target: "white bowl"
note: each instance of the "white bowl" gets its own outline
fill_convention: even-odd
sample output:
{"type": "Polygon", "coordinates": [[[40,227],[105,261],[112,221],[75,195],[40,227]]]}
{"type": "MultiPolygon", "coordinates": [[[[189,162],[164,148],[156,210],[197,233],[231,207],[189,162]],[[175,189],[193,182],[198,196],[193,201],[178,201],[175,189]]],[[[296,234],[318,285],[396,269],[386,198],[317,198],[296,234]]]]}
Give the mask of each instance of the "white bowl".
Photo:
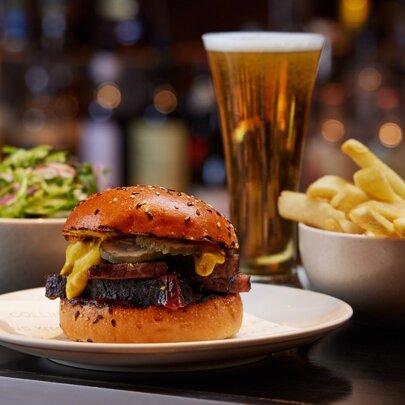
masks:
{"type": "Polygon", "coordinates": [[[349,303],[354,308],[354,318],[364,323],[394,327],[405,327],[405,239],[395,239],[346,234],[327,231],[299,224],[299,249],[303,265],[310,284],[311,289],[337,297],[349,303]]]}
{"type": "Polygon", "coordinates": [[[44,286],[46,275],[52,273],[58,273],[63,265],[65,252],[67,244],[62,234],[62,229],[66,219],[12,219],[0,218],[0,293],[33,287],[44,286]]]}

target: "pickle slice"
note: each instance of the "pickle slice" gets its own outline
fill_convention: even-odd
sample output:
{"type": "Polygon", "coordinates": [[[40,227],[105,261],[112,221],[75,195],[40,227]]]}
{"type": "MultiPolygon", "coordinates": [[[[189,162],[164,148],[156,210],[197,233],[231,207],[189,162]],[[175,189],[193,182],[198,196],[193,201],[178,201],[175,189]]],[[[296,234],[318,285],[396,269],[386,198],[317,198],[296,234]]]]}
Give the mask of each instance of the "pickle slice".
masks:
{"type": "Polygon", "coordinates": [[[197,255],[201,253],[201,248],[199,245],[190,243],[185,243],[172,239],[158,238],[154,238],[145,236],[141,236],[137,235],[136,240],[137,244],[142,247],[149,251],[160,252],[163,254],[176,255],[197,255]]]}
{"type": "Polygon", "coordinates": [[[107,239],[102,242],[100,246],[100,256],[111,263],[132,263],[156,260],[164,256],[161,252],[149,251],[143,247],[137,245],[135,238],[114,238],[110,239],[107,239]]]}

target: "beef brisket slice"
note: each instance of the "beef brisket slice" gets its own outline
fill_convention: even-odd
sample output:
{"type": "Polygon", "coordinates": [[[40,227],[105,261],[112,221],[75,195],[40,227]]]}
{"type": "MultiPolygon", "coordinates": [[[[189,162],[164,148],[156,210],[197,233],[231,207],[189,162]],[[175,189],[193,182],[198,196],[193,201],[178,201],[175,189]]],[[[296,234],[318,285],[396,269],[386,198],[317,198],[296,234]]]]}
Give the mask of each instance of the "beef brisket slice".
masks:
{"type": "MultiPolygon", "coordinates": [[[[202,298],[202,293],[194,292],[189,283],[182,278],[180,278],[175,274],[162,276],[156,279],[130,279],[122,280],[100,279],[89,279],[85,289],[80,296],[80,298],[102,301],[113,301],[139,308],[143,308],[153,305],[162,306],[174,309],[185,306],[202,298]]],[[[58,275],[50,275],[47,279],[45,296],[51,299],[58,298],[66,298],[65,290],[66,286],[66,277],[58,275]]]]}

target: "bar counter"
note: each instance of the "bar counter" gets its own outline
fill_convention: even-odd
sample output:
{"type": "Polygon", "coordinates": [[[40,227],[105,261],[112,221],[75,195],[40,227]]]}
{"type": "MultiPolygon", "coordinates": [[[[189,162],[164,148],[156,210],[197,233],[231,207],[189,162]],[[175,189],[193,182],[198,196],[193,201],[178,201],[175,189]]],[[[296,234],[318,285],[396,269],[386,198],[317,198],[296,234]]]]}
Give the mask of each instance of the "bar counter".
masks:
{"type": "Polygon", "coordinates": [[[80,403],[116,404],[127,403],[167,404],[232,403],[262,404],[400,404],[405,402],[405,331],[384,329],[360,325],[350,321],[312,344],[271,355],[262,360],[242,366],[199,372],[161,373],[131,373],[92,371],[59,365],[47,359],[35,357],[0,347],[0,403],[5,405],[24,404],[53,404],[57,400],[58,405],[80,403]]]}

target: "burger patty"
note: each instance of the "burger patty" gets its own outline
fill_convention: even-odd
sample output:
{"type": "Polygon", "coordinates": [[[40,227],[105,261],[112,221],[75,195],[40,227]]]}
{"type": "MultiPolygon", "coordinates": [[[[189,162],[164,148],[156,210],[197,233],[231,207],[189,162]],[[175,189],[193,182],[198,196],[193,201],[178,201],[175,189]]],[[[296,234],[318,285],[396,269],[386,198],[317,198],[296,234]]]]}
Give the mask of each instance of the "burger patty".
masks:
{"type": "MultiPolygon", "coordinates": [[[[115,280],[111,279],[89,279],[85,289],[79,297],[75,298],[76,301],[87,300],[96,300],[100,303],[104,302],[109,303],[116,302],[117,304],[139,308],[145,308],[151,305],[162,306],[174,309],[185,306],[202,298],[202,294],[194,291],[189,283],[183,278],[174,273],[156,278],[115,280]]],[[[45,296],[51,299],[60,298],[66,298],[66,277],[59,275],[51,275],[47,277],[45,296]]]]}
{"type": "MultiPolygon", "coordinates": [[[[89,278],[85,289],[79,298],[102,300],[108,300],[127,301],[127,305],[144,308],[150,305],[164,306],[170,308],[178,308],[200,300],[205,296],[212,294],[224,294],[246,292],[250,290],[250,280],[248,276],[238,273],[231,277],[220,278],[216,277],[196,277],[188,279],[183,275],[175,273],[171,273],[155,278],[124,278],[120,279],[108,278],[89,278]]],[[[47,278],[45,295],[50,299],[61,298],[66,298],[66,277],[59,275],[51,275],[47,278]]],[[[121,272],[123,264],[113,266],[119,266],[121,272]]]]}
{"type": "MultiPolygon", "coordinates": [[[[239,254],[228,254],[224,263],[216,265],[213,272],[209,276],[203,277],[195,273],[193,256],[166,256],[164,261],[159,261],[132,263],[119,263],[115,264],[106,262],[91,266],[88,271],[88,280],[85,290],[74,300],[96,300],[100,302],[113,302],[128,306],[143,308],[153,305],[162,306],[175,309],[203,299],[212,295],[246,292],[250,290],[250,280],[249,276],[239,273],[239,254]]],[[[58,298],[66,299],[66,276],[56,275],[51,275],[47,277],[46,288],[46,296],[51,299],[58,298]]]]}

